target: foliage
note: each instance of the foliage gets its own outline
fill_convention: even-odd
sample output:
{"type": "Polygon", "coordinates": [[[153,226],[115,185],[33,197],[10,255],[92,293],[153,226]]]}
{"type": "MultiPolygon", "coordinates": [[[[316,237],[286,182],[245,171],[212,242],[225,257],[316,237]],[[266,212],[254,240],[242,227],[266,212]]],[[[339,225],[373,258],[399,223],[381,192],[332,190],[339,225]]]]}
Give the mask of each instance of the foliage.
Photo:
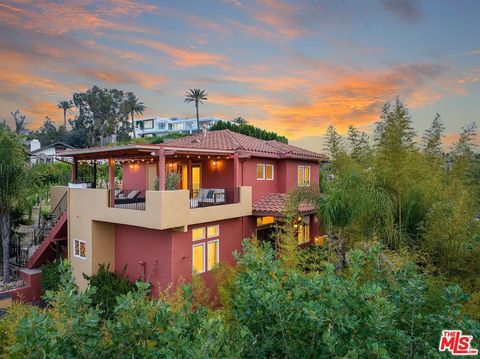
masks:
{"type": "Polygon", "coordinates": [[[182,177],[180,173],[171,171],[170,171],[166,173],[165,184],[165,190],[169,191],[176,190],[177,190],[181,182],[182,177]]]}
{"type": "Polygon", "coordinates": [[[3,277],[4,282],[8,283],[10,278],[9,269],[9,262],[10,256],[9,249],[11,226],[11,215],[14,210],[23,207],[25,201],[24,196],[27,186],[26,177],[27,169],[26,164],[27,156],[24,148],[18,135],[7,130],[1,129],[0,134],[0,228],[2,247],[3,277]]]}
{"type": "Polygon", "coordinates": [[[223,121],[219,121],[213,125],[208,129],[211,131],[222,130],[227,129],[231,131],[264,140],[275,140],[284,143],[288,143],[288,139],[286,137],[278,135],[277,133],[264,130],[249,124],[236,124],[229,122],[223,121]]]}
{"type": "Polygon", "coordinates": [[[30,314],[32,310],[32,306],[20,303],[21,302],[13,302],[11,306],[9,307],[7,312],[0,320],[0,358],[5,359],[12,357],[9,355],[11,347],[15,344],[17,338],[15,332],[21,320],[22,320],[30,314]]]}
{"type": "Polygon", "coordinates": [[[59,287],[60,281],[60,277],[61,273],[59,267],[59,262],[48,262],[42,266],[42,275],[40,284],[41,284],[42,291],[46,292],[47,291],[57,291],[59,287]]]}
{"type": "Polygon", "coordinates": [[[189,89],[186,93],[184,99],[184,103],[189,103],[193,102],[195,106],[196,110],[197,127],[197,131],[200,131],[199,112],[199,104],[204,104],[204,101],[208,100],[208,94],[205,90],[197,88],[193,88],[195,89],[189,89]]]}
{"type": "Polygon", "coordinates": [[[97,273],[91,276],[83,275],[89,282],[90,287],[95,288],[91,296],[92,304],[100,309],[102,318],[111,318],[116,304],[116,298],[133,290],[133,286],[125,276],[125,270],[122,274],[117,274],[110,271],[110,264],[100,264],[97,273]]]}
{"type": "Polygon", "coordinates": [[[0,321],[0,327],[8,326],[7,335],[1,337],[11,348],[10,355],[16,358],[73,357],[103,358],[162,357],[209,357],[213,358],[290,357],[400,358],[409,357],[427,358],[443,357],[436,348],[443,328],[457,328],[477,338],[480,333],[480,323],[464,315],[461,310],[465,297],[458,286],[445,287],[442,280],[422,274],[411,264],[393,268],[385,258],[379,245],[373,244],[363,250],[348,251],[346,267],[342,275],[336,274],[328,259],[322,260],[324,265],[313,268],[307,273],[284,265],[268,243],[261,247],[256,241],[246,240],[243,254],[236,254],[237,268],[217,268],[223,279],[220,289],[227,305],[217,309],[209,309],[202,303],[203,293],[195,299],[195,286],[181,285],[174,293],[159,300],[148,298],[149,286],[145,283],[137,283],[137,289],[117,297],[110,317],[102,319],[100,306],[93,299],[98,288],[92,283],[85,292],[79,292],[73,282],[70,268],[67,263],[60,264],[61,286],[57,292],[46,292],[51,306],[45,310],[32,308],[27,312],[7,314],[16,319],[12,322],[0,321]]]}
{"type": "Polygon", "coordinates": [[[125,95],[123,91],[116,89],[103,89],[96,86],[94,86],[85,92],[73,94],[73,102],[78,110],[78,114],[72,124],[74,129],[86,129],[87,143],[92,144],[96,143],[98,138],[102,146],[107,137],[112,137],[115,143],[117,136],[121,137],[122,133],[129,132],[130,126],[128,122],[128,113],[125,112],[125,95]]]}
{"type": "Polygon", "coordinates": [[[136,136],[134,128],[135,128],[134,115],[137,114],[143,114],[143,113],[146,109],[146,107],[143,102],[142,102],[131,92],[127,92],[125,100],[123,104],[124,108],[124,111],[129,114],[130,114],[131,118],[131,127],[133,130],[133,136],[134,140],[136,136]]]}

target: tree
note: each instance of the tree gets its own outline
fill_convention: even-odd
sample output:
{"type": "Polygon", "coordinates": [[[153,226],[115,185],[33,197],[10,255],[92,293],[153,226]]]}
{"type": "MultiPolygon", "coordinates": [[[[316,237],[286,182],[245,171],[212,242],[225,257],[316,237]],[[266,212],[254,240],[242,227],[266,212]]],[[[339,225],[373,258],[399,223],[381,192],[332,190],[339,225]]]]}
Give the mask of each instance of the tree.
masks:
{"type": "Polygon", "coordinates": [[[15,126],[15,133],[18,134],[23,134],[27,132],[26,126],[27,122],[26,120],[26,116],[21,114],[19,110],[18,109],[14,112],[10,112],[14,120],[15,126]]]}
{"type": "Polygon", "coordinates": [[[437,112],[430,127],[425,132],[423,138],[423,151],[426,156],[433,158],[437,158],[441,157],[442,153],[442,141],[443,133],[445,129],[441,116],[437,112]]]}
{"type": "Polygon", "coordinates": [[[124,103],[125,97],[123,91],[116,89],[102,89],[97,86],[93,86],[92,88],[83,93],[77,93],[73,94],[73,101],[79,112],[74,121],[74,128],[79,129],[83,128],[86,130],[89,144],[96,144],[98,137],[100,140],[100,145],[104,146],[104,141],[109,135],[115,143],[118,132],[125,124],[128,120],[128,116],[124,110],[124,103]]]}
{"type": "Polygon", "coordinates": [[[200,103],[202,105],[204,100],[205,102],[208,98],[208,95],[206,91],[207,90],[199,89],[190,89],[186,92],[184,100],[185,103],[189,103],[194,102],[196,110],[197,128],[198,131],[200,131],[199,112],[198,108],[200,103]]]}
{"type": "Polygon", "coordinates": [[[330,156],[334,159],[341,153],[345,152],[345,150],[342,137],[339,135],[334,126],[330,125],[327,129],[327,131],[325,137],[325,144],[324,146],[325,150],[329,152],[330,156]]]}
{"type": "Polygon", "coordinates": [[[234,117],[233,122],[240,125],[243,124],[248,124],[248,121],[244,118],[240,116],[239,116],[235,118],[234,117]]]}
{"type": "Polygon", "coordinates": [[[17,135],[5,130],[0,130],[0,215],[3,256],[3,272],[4,282],[8,283],[10,279],[9,270],[9,263],[10,256],[9,251],[9,247],[11,224],[11,216],[12,212],[22,199],[21,193],[24,188],[25,182],[26,166],[27,154],[20,140],[17,135]]]}
{"type": "Polygon", "coordinates": [[[47,115],[44,121],[40,128],[29,135],[30,138],[35,138],[39,140],[42,146],[47,146],[51,144],[56,142],[63,141],[66,136],[66,132],[65,127],[59,126],[58,128],[56,125],[47,115]]]}
{"type": "Polygon", "coordinates": [[[224,130],[227,129],[231,131],[243,134],[249,136],[264,140],[273,140],[284,143],[288,144],[288,140],[286,137],[278,135],[277,133],[267,131],[249,124],[234,124],[231,122],[223,121],[219,121],[211,126],[209,130],[212,131],[224,130]]]}
{"type": "Polygon", "coordinates": [[[62,101],[58,101],[57,106],[58,108],[63,110],[63,119],[64,117],[63,125],[66,130],[67,120],[67,111],[74,106],[71,100],[60,100],[62,101]]]}
{"type": "Polygon", "coordinates": [[[135,140],[136,136],[135,131],[134,114],[143,114],[146,108],[143,102],[142,102],[131,92],[126,93],[126,98],[124,104],[126,113],[130,114],[131,118],[131,123],[132,127],[133,137],[135,140]]]}
{"type": "Polygon", "coordinates": [[[356,128],[354,126],[350,125],[348,129],[348,141],[350,146],[351,156],[353,159],[358,160],[362,163],[367,164],[371,153],[371,148],[369,142],[369,137],[365,132],[361,132],[356,128]]]}

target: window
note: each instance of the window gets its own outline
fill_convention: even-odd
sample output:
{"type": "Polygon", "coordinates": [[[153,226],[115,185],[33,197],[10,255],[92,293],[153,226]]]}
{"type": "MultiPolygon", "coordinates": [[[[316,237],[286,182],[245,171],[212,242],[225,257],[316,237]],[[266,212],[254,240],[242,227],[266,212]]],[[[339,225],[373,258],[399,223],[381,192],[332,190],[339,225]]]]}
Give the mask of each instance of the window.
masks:
{"type": "Polygon", "coordinates": [[[310,166],[298,166],[297,175],[298,186],[310,186],[310,166]]]}
{"type": "Polygon", "coordinates": [[[207,264],[207,270],[210,270],[214,268],[219,262],[219,240],[212,240],[214,241],[209,241],[207,244],[208,251],[207,256],[208,261],[207,264]]]}
{"type": "Polygon", "coordinates": [[[265,180],[265,165],[263,164],[257,164],[257,180],[265,180]]]}
{"type": "Polygon", "coordinates": [[[74,247],[73,256],[76,257],[83,259],[86,259],[86,242],[81,240],[75,239],[74,240],[74,247]]]}
{"type": "Polygon", "coordinates": [[[193,245],[192,256],[192,261],[193,271],[196,273],[201,273],[205,272],[205,243],[203,243],[199,244],[193,245]]]}
{"type": "Polygon", "coordinates": [[[154,128],[153,119],[149,120],[144,120],[143,123],[143,128],[146,129],[152,129],[154,128]]]}
{"type": "Polygon", "coordinates": [[[275,222],[275,218],[272,216],[265,216],[263,217],[257,217],[257,227],[273,224],[275,222]]]}
{"type": "Polygon", "coordinates": [[[207,237],[210,238],[219,236],[219,225],[215,225],[213,226],[208,226],[207,229],[207,237]]]}
{"type": "Polygon", "coordinates": [[[265,169],[265,174],[266,180],[273,180],[274,178],[274,166],[271,164],[266,164],[265,169]]]}
{"type": "Polygon", "coordinates": [[[198,227],[200,228],[196,228],[192,229],[192,240],[194,241],[198,240],[205,239],[205,227],[198,227]]]}
{"type": "Polygon", "coordinates": [[[302,222],[298,227],[298,244],[302,244],[306,243],[310,241],[310,220],[309,216],[305,216],[307,217],[303,217],[303,221],[302,222]]]}

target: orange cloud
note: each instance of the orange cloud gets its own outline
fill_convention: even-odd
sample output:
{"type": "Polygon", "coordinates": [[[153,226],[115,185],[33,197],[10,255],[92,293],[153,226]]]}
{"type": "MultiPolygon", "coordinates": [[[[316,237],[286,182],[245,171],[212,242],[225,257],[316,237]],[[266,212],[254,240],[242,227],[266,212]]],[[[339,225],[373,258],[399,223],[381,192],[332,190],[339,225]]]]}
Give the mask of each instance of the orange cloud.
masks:
{"type": "Polygon", "coordinates": [[[142,45],[163,52],[172,58],[175,65],[182,67],[190,67],[210,65],[219,65],[228,58],[223,55],[191,50],[187,50],[172,46],[158,41],[146,39],[129,39],[130,42],[142,45]]]}
{"type": "Polygon", "coordinates": [[[22,1],[19,3],[15,1],[10,1],[10,4],[0,4],[0,22],[19,28],[56,36],[78,30],[95,33],[102,29],[106,29],[118,31],[137,32],[145,32],[146,30],[140,26],[131,26],[122,21],[113,20],[113,16],[124,15],[135,16],[144,11],[153,11],[152,7],[136,5],[137,10],[133,10],[135,3],[129,1],[123,0],[118,3],[112,3],[107,7],[98,7],[94,10],[88,10],[86,7],[90,2],[74,1],[63,3],[52,2],[47,0],[39,0],[35,1],[22,1]]]}

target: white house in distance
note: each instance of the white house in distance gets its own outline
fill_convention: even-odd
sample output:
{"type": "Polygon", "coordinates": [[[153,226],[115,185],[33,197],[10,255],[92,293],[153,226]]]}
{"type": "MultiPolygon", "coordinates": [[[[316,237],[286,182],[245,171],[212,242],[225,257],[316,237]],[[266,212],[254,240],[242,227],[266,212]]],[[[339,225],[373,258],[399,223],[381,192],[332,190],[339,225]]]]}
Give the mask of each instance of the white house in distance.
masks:
{"type": "MultiPolygon", "coordinates": [[[[196,118],[180,118],[172,117],[168,118],[160,117],[152,117],[148,118],[135,119],[135,136],[140,137],[163,136],[172,133],[180,133],[191,134],[197,130],[197,123],[196,118]]],[[[219,121],[227,121],[214,117],[203,117],[199,119],[201,130],[205,126],[209,128],[219,121]]]]}
{"type": "MultiPolygon", "coordinates": [[[[51,144],[47,146],[41,147],[40,143],[37,139],[33,139],[30,143],[30,161],[32,164],[41,163],[52,162],[56,162],[59,158],[57,154],[68,149],[76,149],[76,148],[62,142],[56,142],[51,144]]],[[[69,159],[65,158],[65,162],[69,159]]]]}

